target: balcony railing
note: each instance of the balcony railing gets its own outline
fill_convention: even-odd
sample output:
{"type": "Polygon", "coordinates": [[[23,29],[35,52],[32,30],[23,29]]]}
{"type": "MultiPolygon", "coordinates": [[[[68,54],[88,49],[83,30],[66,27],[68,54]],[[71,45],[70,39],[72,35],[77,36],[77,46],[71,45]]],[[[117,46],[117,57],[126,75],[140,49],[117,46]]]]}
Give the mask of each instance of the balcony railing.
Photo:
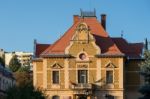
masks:
{"type": "Polygon", "coordinates": [[[71,89],[92,89],[92,84],[86,83],[83,83],[79,84],[71,85],[71,89]]]}

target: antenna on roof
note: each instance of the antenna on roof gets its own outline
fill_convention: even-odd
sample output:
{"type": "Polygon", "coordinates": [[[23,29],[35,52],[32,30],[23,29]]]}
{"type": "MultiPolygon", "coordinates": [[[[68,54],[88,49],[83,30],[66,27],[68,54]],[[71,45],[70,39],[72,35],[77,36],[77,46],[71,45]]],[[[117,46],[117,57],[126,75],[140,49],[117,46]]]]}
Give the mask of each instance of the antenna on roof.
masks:
{"type": "Polygon", "coordinates": [[[122,29],[121,34],[122,39],[123,37],[124,31],[122,29]]]}
{"type": "Polygon", "coordinates": [[[34,51],[33,55],[34,53],[33,57],[37,56],[35,55],[36,53],[36,47],[37,41],[38,40],[34,39],[34,44],[33,53],[34,51]]]}
{"type": "Polygon", "coordinates": [[[94,11],[83,11],[81,8],[80,11],[81,15],[80,16],[84,18],[85,17],[96,17],[96,10],[94,8],[94,11]]]}
{"type": "Polygon", "coordinates": [[[80,14],[82,17],[82,9],[80,7],[80,14]]]}
{"type": "Polygon", "coordinates": [[[144,46],[145,44],[145,50],[148,50],[148,41],[146,37],[145,42],[144,46]]]}

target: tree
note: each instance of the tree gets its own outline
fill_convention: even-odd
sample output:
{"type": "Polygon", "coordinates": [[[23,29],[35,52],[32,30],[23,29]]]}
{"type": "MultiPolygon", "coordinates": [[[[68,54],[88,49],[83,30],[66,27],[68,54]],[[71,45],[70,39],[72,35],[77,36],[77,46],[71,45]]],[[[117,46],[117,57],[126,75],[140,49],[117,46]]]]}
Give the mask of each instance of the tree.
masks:
{"type": "Polygon", "coordinates": [[[18,71],[14,73],[14,76],[16,80],[16,86],[23,86],[27,84],[32,85],[33,81],[33,78],[30,72],[22,71],[18,71]]]}
{"type": "Polygon", "coordinates": [[[30,68],[31,66],[29,64],[28,66],[24,66],[20,67],[18,71],[21,72],[31,72],[30,68]]]}
{"type": "Polygon", "coordinates": [[[35,87],[31,84],[33,84],[33,80],[32,73],[30,70],[30,66],[25,66],[21,67],[17,70],[19,71],[14,72],[14,76],[16,80],[16,86],[13,87],[8,89],[7,91],[7,95],[6,99],[46,99],[47,97],[44,93],[44,92],[39,89],[33,88],[35,87]]]}
{"type": "Polygon", "coordinates": [[[1,56],[0,59],[0,64],[3,66],[5,66],[5,62],[3,58],[1,56]]]}
{"type": "Polygon", "coordinates": [[[19,86],[15,86],[11,88],[10,87],[7,91],[7,95],[6,99],[46,99],[46,95],[44,94],[45,93],[40,90],[35,88],[31,85],[29,84],[25,84],[27,85],[19,86]]]}
{"type": "Polygon", "coordinates": [[[9,67],[12,72],[16,72],[21,66],[21,65],[18,60],[16,55],[14,55],[10,61],[9,66],[9,67]]]}
{"type": "Polygon", "coordinates": [[[140,65],[141,69],[141,75],[144,76],[145,82],[145,83],[139,90],[139,92],[143,94],[143,97],[138,98],[141,99],[150,99],[150,51],[146,50],[144,54],[145,59],[144,62],[143,61],[140,65]]]}

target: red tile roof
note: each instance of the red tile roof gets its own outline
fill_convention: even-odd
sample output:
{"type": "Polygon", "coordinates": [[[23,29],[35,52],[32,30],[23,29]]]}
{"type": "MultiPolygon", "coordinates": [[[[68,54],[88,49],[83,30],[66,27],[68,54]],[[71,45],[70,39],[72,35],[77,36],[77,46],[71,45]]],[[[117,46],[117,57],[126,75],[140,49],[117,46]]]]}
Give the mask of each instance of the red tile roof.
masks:
{"type": "Polygon", "coordinates": [[[35,46],[35,56],[37,57],[41,56],[39,55],[50,46],[52,45],[48,44],[40,44],[36,43],[35,46]]]}
{"type": "Polygon", "coordinates": [[[112,38],[112,39],[121,51],[122,52],[127,56],[131,58],[140,58],[142,53],[143,47],[144,47],[143,43],[129,43],[123,38],[112,38]]]}
{"type": "Polygon", "coordinates": [[[100,48],[102,53],[116,54],[115,53],[121,54],[120,50],[119,50],[115,44],[111,39],[103,28],[101,24],[100,24],[96,18],[97,17],[91,17],[89,18],[81,18],[77,21],[79,22],[74,23],[70,29],[58,40],[51,46],[42,53],[43,55],[48,54],[64,54],[65,48],[70,44],[70,40],[71,40],[75,32],[76,27],[82,22],[84,22],[88,25],[91,30],[91,32],[94,36],[96,39],[96,43],[100,48]]]}
{"type": "Polygon", "coordinates": [[[108,33],[105,31],[101,24],[96,18],[97,17],[87,17],[83,18],[79,17],[73,25],[65,33],[61,38],[56,41],[53,45],[49,45],[49,48],[48,45],[37,45],[36,54],[37,55],[39,56],[40,54],[42,55],[59,54],[65,54],[65,50],[66,48],[70,43],[70,41],[75,33],[75,30],[78,25],[82,22],[86,23],[90,29],[92,34],[95,38],[96,39],[96,43],[99,47],[101,49],[101,53],[104,54],[125,54],[129,56],[133,54],[133,56],[138,56],[138,58],[141,52],[142,52],[143,44],[139,43],[134,44],[131,44],[125,41],[124,39],[120,38],[113,38],[109,37],[108,33]]]}

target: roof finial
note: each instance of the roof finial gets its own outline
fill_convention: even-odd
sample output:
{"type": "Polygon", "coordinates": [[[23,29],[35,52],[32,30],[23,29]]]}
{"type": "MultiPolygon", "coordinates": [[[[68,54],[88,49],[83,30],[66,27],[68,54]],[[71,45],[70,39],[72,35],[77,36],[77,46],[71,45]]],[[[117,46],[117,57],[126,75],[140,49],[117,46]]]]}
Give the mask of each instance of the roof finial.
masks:
{"type": "Polygon", "coordinates": [[[148,50],[148,41],[146,37],[145,42],[145,50],[148,50]]]}

